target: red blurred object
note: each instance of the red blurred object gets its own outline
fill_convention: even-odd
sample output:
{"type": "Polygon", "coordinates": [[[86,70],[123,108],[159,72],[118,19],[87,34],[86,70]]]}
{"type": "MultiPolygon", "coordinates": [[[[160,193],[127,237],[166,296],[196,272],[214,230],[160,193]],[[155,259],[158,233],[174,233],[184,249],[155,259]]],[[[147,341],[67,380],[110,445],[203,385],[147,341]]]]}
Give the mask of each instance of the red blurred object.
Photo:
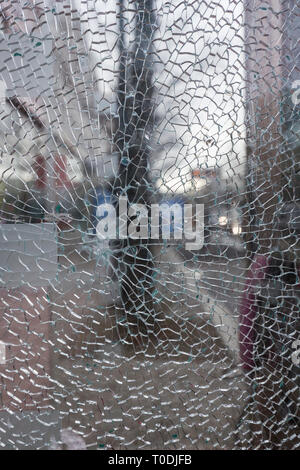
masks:
{"type": "Polygon", "coordinates": [[[56,155],[55,160],[54,168],[54,172],[56,176],[56,187],[61,188],[67,188],[71,186],[72,186],[72,184],[68,176],[67,169],[67,157],[64,155],[56,155]]]}
{"type": "Polygon", "coordinates": [[[33,169],[35,172],[37,176],[36,185],[39,189],[43,189],[46,187],[47,179],[46,169],[45,164],[46,164],[44,156],[40,155],[38,156],[37,156],[33,165],[33,169]]]}
{"type": "Polygon", "coordinates": [[[267,257],[263,255],[256,255],[251,265],[243,294],[240,316],[240,352],[242,365],[245,370],[250,370],[254,368],[253,348],[255,339],[255,333],[253,327],[254,319],[257,312],[257,308],[256,299],[254,291],[259,284],[261,280],[265,278],[266,269],[268,265],[267,257]]]}
{"type": "Polygon", "coordinates": [[[199,178],[215,178],[217,175],[216,170],[211,168],[203,169],[197,168],[193,170],[192,171],[192,177],[199,178]]]}

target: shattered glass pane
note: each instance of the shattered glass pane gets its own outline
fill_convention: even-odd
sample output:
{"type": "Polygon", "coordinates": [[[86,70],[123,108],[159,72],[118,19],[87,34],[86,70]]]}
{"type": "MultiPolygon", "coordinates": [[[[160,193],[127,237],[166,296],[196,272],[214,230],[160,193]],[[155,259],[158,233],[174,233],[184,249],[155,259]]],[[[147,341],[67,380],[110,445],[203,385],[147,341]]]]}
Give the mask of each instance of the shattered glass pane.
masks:
{"type": "Polygon", "coordinates": [[[299,449],[300,275],[299,235],[300,227],[300,61],[299,57],[300,7],[299,0],[168,0],[1,0],[0,71],[0,311],[0,444],[2,449],[299,449]]]}

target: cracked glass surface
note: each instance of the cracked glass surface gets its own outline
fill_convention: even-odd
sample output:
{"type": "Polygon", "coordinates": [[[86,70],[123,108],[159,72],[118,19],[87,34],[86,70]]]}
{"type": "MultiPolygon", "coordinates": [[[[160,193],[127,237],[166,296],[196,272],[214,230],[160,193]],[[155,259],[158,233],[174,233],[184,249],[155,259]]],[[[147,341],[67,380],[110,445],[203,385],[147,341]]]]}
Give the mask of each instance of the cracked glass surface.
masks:
{"type": "MultiPolygon", "coordinates": [[[[4,449],[299,449],[299,369],[300,347],[299,315],[300,149],[300,67],[299,54],[300,6],[299,0],[183,0],[26,0],[0,1],[0,178],[0,446],[4,449]],[[102,206],[120,214],[122,196],[129,208],[141,203],[148,214],[154,204],[176,205],[180,212],[185,204],[204,205],[203,247],[187,249],[187,233],[176,239],[176,218],[159,218],[158,224],[170,231],[170,237],[103,238],[101,230],[102,206]]],[[[135,217],[129,213],[117,227],[132,225],[135,217]]],[[[192,229],[201,230],[195,220],[192,229]]]]}

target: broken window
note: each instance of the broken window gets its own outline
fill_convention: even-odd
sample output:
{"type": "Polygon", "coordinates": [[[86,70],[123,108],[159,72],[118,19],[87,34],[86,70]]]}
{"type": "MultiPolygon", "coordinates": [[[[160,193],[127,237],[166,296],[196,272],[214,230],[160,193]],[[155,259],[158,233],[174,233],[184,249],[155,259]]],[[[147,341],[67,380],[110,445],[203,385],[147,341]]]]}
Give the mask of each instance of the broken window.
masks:
{"type": "Polygon", "coordinates": [[[299,49],[300,5],[292,0],[169,1],[155,0],[14,0],[1,2],[0,134],[1,138],[0,179],[0,446],[5,449],[299,449],[299,284],[300,176],[299,172],[300,74],[299,49]]]}

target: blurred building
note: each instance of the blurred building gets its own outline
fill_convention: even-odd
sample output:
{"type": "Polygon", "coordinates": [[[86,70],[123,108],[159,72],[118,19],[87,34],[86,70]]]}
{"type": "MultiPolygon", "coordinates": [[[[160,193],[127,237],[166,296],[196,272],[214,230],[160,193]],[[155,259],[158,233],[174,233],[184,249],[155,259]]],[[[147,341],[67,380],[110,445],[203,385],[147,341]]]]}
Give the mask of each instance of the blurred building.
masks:
{"type": "Polygon", "coordinates": [[[282,199],[294,197],[293,192],[297,185],[297,173],[299,169],[300,105],[293,102],[292,97],[295,92],[296,81],[300,79],[300,62],[298,41],[300,32],[300,8],[297,2],[289,0],[271,0],[267,2],[260,0],[245,0],[245,41],[246,63],[246,99],[247,161],[248,166],[247,193],[249,207],[247,223],[252,240],[261,251],[270,250],[272,241],[273,225],[277,217],[278,204],[282,199]]]}
{"type": "MultiPolygon", "coordinates": [[[[46,201],[46,212],[53,212],[59,203],[63,208],[78,204],[89,185],[101,184],[112,175],[112,170],[107,164],[112,154],[110,129],[111,123],[110,108],[104,105],[104,99],[99,95],[98,81],[91,72],[89,52],[81,32],[80,13],[73,1],[68,5],[50,0],[42,3],[33,1],[25,2],[21,0],[16,2],[2,2],[0,13],[2,28],[0,38],[0,60],[2,65],[0,73],[0,138],[3,143],[1,147],[0,177],[5,187],[6,194],[14,199],[20,199],[25,203],[29,193],[34,193],[34,199],[46,201]],[[72,37],[66,42],[65,38],[69,30],[73,31],[72,37]],[[102,108],[99,114],[99,102],[102,108]],[[101,171],[105,165],[106,171],[101,171]]],[[[13,201],[9,208],[14,209],[13,201]]]]}

